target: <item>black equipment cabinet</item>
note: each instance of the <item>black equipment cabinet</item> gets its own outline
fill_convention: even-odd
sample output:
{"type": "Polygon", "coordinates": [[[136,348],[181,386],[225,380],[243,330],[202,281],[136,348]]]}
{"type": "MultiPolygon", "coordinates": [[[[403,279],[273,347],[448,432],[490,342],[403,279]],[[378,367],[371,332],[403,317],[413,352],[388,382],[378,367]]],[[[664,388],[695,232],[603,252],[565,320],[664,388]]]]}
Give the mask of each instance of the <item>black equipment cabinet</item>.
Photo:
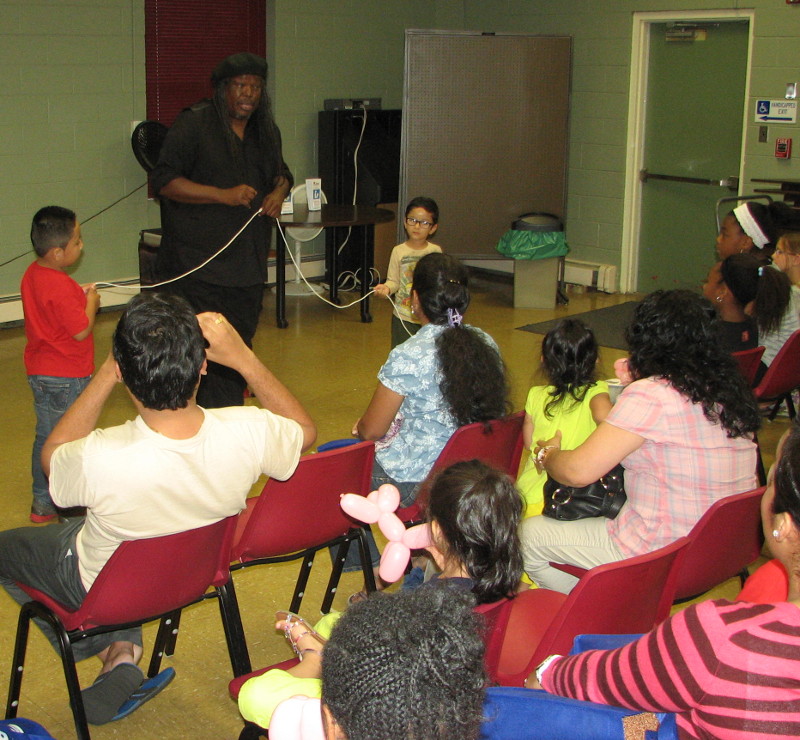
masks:
{"type": "MultiPolygon", "coordinates": [[[[394,203],[398,201],[400,160],[402,110],[343,109],[320,111],[318,115],[318,150],[319,174],[328,203],[352,204],[354,189],[357,185],[355,204],[375,206],[382,203],[394,203]],[[357,167],[354,157],[358,150],[357,167]],[[366,114],[366,127],[363,121],[366,114]]],[[[341,270],[355,272],[361,264],[357,251],[345,248],[340,257],[341,270]]],[[[326,230],[326,253],[338,248],[336,230],[326,230]]]]}

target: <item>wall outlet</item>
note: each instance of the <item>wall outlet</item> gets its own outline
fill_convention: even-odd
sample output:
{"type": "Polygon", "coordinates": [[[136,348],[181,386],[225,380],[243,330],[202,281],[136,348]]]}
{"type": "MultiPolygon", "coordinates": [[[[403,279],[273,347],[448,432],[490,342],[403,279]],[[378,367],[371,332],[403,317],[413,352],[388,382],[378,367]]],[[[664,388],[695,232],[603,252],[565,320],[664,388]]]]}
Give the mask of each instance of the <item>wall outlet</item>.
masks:
{"type": "Polygon", "coordinates": [[[759,126],[758,143],[768,143],[768,126],[766,125],[759,126]]]}

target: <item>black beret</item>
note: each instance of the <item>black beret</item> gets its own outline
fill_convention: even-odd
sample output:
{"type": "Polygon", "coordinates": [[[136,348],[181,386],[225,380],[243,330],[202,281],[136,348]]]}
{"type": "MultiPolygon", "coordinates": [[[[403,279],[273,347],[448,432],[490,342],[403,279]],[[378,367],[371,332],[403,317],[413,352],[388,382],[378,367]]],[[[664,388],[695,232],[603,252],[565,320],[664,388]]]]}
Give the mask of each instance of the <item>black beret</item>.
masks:
{"type": "Polygon", "coordinates": [[[228,57],[218,64],[213,71],[211,77],[212,84],[216,84],[223,80],[242,75],[256,75],[266,80],[267,74],[267,64],[266,60],[259,56],[248,52],[241,52],[228,57]]]}

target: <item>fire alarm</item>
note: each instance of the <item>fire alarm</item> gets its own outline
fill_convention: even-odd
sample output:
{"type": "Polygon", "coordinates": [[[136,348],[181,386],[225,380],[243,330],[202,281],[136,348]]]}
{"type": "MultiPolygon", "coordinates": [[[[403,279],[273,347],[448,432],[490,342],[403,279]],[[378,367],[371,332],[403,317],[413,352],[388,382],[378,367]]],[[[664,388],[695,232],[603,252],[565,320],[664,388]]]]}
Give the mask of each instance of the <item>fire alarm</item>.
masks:
{"type": "Polygon", "coordinates": [[[781,159],[789,159],[791,155],[792,138],[776,138],[775,143],[775,157],[781,159]]]}

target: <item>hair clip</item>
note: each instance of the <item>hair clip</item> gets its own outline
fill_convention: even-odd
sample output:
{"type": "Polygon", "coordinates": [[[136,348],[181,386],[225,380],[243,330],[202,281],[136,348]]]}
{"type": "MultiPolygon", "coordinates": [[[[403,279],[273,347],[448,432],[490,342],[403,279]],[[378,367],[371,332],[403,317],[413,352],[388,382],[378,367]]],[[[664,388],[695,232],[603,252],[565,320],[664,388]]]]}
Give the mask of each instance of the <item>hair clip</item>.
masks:
{"type": "Polygon", "coordinates": [[[447,308],[448,320],[448,327],[454,328],[461,325],[463,317],[456,308],[447,308]]]}

